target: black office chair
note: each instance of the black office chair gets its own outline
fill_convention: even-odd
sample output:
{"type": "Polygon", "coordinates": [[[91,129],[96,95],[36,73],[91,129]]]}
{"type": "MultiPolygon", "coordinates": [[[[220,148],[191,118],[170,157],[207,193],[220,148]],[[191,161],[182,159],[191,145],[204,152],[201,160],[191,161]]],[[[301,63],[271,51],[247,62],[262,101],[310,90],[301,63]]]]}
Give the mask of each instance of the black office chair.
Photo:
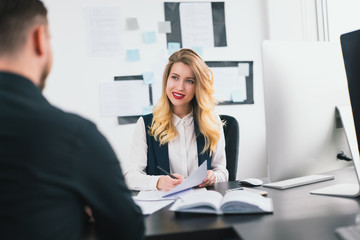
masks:
{"type": "Polygon", "coordinates": [[[225,125],[223,126],[224,130],[225,140],[226,163],[226,167],[229,173],[229,181],[233,181],[236,180],[237,167],[239,150],[239,125],[236,119],[233,117],[226,115],[220,115],[221,120],[225,121],[225,125]]]}

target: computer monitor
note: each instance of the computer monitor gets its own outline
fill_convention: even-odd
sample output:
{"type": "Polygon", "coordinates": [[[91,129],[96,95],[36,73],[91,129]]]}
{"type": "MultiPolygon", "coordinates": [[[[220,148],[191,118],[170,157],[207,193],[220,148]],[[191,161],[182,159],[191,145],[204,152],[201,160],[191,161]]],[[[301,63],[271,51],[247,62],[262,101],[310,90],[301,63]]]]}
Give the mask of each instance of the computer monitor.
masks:
{"type": "Polygon", "coordinates": [[[322,42],[292,42],[264,41],[263,46],[263,73],[265,105],[268,175],[271,182],[283,180],[313,174],[317,174],[351,165],[351,163],[337,159],[337,154],[342,151],[348,156],[351,157],[345,133],[337,117],[336,105],[350,105],[345,71],[343,65],[340,45],[336,43],[322,42]]]}
{"type": "Polygon", "coordinates": [[[360,136],[360,67],[360,30],[344,34],[340,37],[344,63],[345,66],[351,105],[352,106],[341,106],[339,109],[352,155],[354,167],[357,178],[357,182],[332,185],[327,187],[311,191],[312,194],[316,194],[336,196],[352,197],[356,197],[360,196],[360,161],[359,150],[360,142],[359,144],[360,136]]]}
{"type": "Polygon", "coordinates": [[[360,136],[360,30],[341,35],[340,40],[341,38],[341,43],[343,55],[344,62],[348,83],[348,87],[351,103],[356,133],[359,140],[360,136]]]}

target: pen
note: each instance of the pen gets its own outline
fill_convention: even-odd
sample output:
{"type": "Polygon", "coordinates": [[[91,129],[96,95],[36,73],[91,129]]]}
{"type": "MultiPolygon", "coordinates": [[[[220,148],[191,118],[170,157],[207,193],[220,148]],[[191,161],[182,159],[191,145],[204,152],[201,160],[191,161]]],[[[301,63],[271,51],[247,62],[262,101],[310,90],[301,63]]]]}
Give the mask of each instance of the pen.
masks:
{"type": "Polygon", "coordinates": [[[159,166],[157,166],[158,169],[167,175],[174,179],[178,179],[176,177],[165,170],[159,166]]]}
{"type": "Polygon", "coordinates": [[[233,188],[226,191],[227,192],[239,190],[243,190],[243,188],[241,187],[237,187],[239,188],[233,188]]]}

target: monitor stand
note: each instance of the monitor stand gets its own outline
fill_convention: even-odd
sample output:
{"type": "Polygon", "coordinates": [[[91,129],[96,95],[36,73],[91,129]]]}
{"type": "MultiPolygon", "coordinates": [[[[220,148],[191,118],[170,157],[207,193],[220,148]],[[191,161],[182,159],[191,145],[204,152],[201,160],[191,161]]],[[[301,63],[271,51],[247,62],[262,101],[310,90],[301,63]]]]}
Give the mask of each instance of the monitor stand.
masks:
{"type": "Polygon", "coordinates": [[[313,194],[333,196],[348,197],[356,197],[360,196],[360,162],[358,145],[354,123],[352,113],[351,105],[346,105],[342,106],[337,106],[336,109],[338,110],[345,132],[349,146],[352,157],[357,179],[357,184],[338,184],[323,188],[311,191],[310,193],[313,194]]]}

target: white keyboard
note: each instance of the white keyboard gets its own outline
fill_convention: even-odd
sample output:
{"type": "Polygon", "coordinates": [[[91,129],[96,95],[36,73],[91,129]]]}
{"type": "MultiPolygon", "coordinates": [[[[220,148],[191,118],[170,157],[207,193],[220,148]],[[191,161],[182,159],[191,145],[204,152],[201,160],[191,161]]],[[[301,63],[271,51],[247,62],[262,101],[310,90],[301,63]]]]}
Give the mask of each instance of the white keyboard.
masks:
{"type": "Polygon", "coordinates": [[[360,238],[360,225],[353,225],[349,226],[336,228],[335,233],[338,237],[339,239],[344,240],[359,240],[360,238]]]}
{"type": "Polygon", "coordinates": [[[281,181],[264,184],[262,185],[265,187],[280,189],[286,189],[290,188],[304,185],[308,184],[315,183],[323,181],[330,180],[334,179],[334,176],[330,175],[309,175],[307,176],[299,177],[281,181]]]}

